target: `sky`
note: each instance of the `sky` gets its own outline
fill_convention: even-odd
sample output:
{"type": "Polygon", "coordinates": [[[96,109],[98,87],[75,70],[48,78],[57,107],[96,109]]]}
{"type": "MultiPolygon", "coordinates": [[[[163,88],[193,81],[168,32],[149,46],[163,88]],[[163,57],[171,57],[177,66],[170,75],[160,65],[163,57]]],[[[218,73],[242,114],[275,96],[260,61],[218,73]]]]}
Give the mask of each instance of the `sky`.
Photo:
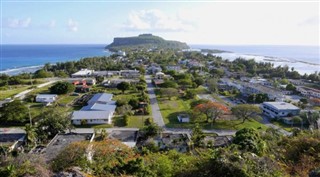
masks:
{"type": "Polygon", "coordinates": [[[171,40],[176,40],[193,44],[238,45],[319,45],[319,27],[320,5],[319,1],[261,1],[201,1],[121,1],[123,2],[96,0],[92,1],[58,0],[36,0],[30,1],[1,0],[1,44],[108,44],[112,42],[114,37],[136,36],[143,33],[150,33],[171,40]]]}

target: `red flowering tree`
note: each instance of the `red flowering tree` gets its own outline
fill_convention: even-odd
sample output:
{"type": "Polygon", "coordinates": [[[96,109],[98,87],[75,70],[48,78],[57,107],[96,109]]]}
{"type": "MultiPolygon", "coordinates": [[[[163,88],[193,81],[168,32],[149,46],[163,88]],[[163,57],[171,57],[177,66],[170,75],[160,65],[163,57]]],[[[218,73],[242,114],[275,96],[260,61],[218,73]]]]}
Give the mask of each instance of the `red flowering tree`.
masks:
{"type": "Polygon", "coordinates": [[[195,106],[194,110],[201,113],[205,114],[207,119],[207,121],[208,123],[210,118],[211,119],[213,123],[214,122],[224,114],[229,112],[229,109],[225,106],[224,105],[217,102],[216,102],[208,101],[210,102],[200,104],[196,106],[195,106]]]}

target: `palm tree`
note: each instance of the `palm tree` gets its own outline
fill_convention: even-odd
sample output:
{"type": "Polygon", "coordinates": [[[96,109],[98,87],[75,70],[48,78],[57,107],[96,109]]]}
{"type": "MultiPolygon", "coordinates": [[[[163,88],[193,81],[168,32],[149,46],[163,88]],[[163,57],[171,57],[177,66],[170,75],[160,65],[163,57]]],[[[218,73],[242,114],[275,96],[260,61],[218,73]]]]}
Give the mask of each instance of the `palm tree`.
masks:
{"type": "Polygon", "coordinates": [[[26,124],[25,126],[26,138],[26,142],[28,146],[34,145],[36,142],[36,138],[37,140],[36,136],[37,136],[35,131],[36,131],[34,127],[30,124],[26,124]]]}

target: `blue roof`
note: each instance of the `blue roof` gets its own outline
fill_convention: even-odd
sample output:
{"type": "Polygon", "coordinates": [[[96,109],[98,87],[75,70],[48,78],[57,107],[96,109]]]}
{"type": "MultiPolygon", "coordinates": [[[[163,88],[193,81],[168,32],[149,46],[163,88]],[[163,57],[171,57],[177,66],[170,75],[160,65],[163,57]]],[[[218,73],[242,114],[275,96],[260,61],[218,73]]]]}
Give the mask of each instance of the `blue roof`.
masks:
{"type": "Polygon", "coordinates": [[[116,108],[116,105],[104,104],[95,103],[95,104],[85,106],[80,110],[85,111],[112,111],[114,112],[116,108]]]}
{"type": "Polygon", "coordinates": [[[113,96],[113,94],[101,93],[97,93],[99,94],[95,94],[88,102],[89,104],[93,104],[99,102],[110,102],[113,96]]]}

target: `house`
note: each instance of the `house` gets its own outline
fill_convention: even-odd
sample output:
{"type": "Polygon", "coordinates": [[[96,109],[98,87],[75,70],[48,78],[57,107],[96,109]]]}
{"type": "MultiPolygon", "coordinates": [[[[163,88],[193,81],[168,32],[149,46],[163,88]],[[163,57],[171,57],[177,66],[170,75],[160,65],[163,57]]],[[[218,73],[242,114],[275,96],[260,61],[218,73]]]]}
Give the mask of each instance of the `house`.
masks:
{"type": "Polygon", "coordinates": [[[51,104],[52,103],[56,101],[58,97],[58,95],[54,94],[38,94],[36,97],[36,102],[43,103],[51,104]]]}
{"type": "Polygon", "coordinates": [[[97,76],[110,77],[118,75],[120,75],[120,71],[94,71],[93,76],[97,76]]]}
{"type": "Polygon", "coordinates": [[[16,132],[18,133],[10,132],[3,132],[1,129],[0,138],[0,148],[1,146],[5,146],[9,147],[9,151],[11,151],[21,146],[23,143],[25,139],[25,135],[27,135],[23,132],[16,132]]]}
{"type": "Polygon", "coordinates": [[[137,70],[120,70],[120,75],[124,78],[139,78],[140,76],[140,72],[137,70]]]}
{"type": "Polygon", "coordinates": [[[151,64],[147,69],[147,72],[151,74],[155,74],[155,73],[163,71],[162,70],[162,68],[160,66],[155,64],[151,64]]]}
{"type": "Polygon", "coordinates": [[[138,132],[137,130],[114,130],[109,133],[108,138],[112,139],[116,139],[120,141],[124,144],[131,148],[135,147],[137,142],[138,132]]]}
{"type": "Polygon", "coordinates": [[[96,79],[94,78],[70,78],[66,80],[67,82],[71,83],[76,86],[79,85],[95,85],[96,83],[96,79]]]}
{"type": "Polygon", "coordinates": [[[155,75],[155,79],[163,79],[167,76],[162,72],[157,72],[155,75]]]}
{"type": "Polygon", "coordinates": [[[94,71],[95,70],[82,69],[81,70],[71,75],[72,78],[81,77],[87,77],[92,75],[94,71]]]}
{"type": "Polygon", "coordinates": [[[170,65],[166,66],[166,69],[169,71],[173,71],[180,72],[181,68],[179,65],[170,65]]]}
{"type": "Polygon", "coordinates": [[[183,123],[187,123],[190,122],[190,116],[187,114],[179,114],[177,117],[179,122],[183,123]]]}
{"type": "Polygon", "coordinates": [[[84,124],[111,124],[112,122],[112,118],[116,108],[116,102],[112,100],[113,94],[99,93],[93,96],[87,103],[88,105],[83,107],[78,111],[74,111],[72,115],[72,120],[73,124],[77,125],[84,124]]]}
{"type": "Polygon", "coordinates": [[[265,102],[259,107],[262,109],[263,113],[264,114],[272,118],[278,118],[292,116],[298,115],[300,112],[300,108],[297,107],[289,103],[283,102],[265,102]]]}
{"type": "Polygon", "coordinates": [[[298,91],[304,96],[311,98],[320,98],[320,90],[304,86],[299,86],[297,87],[296,88],[297,92],[298,91]]]}
{"type": "Polygon", "coordinates": [[[71,119],[73,124],[77,125],[86,124],[111,124],[112,122],[112,117],[114,112],[110,111],[85,111],[79,110],[81,111],[74,111],[71,119]]]}
{"type": "Polygon", "coordinates": [[[113,94],[102,93],[98,93],[96,94],[88,101],[88,105],[91,105],[97,103],[103,104],[107,104],[114,101],[112,101],[113,94]]]}

